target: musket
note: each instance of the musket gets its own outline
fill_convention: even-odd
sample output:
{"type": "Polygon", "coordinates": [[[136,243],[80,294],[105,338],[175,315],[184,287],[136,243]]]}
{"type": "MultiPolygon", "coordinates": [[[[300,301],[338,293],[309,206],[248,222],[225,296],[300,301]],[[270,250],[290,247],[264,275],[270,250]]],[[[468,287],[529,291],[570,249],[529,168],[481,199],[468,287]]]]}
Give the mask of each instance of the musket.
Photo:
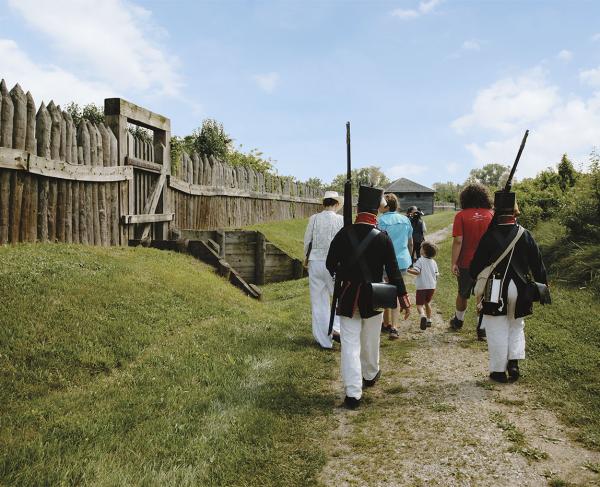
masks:
{"type": "Polygon", "coordinates": [[[505,186],[504,191],[506,192],[510,192],[512,188],[512,181],[518,164],[525,146],[526,142],[529,132],[529,130],[526,130],[524,135],[518,152],[510,173],[505,186]]]}
{"type": "MultiPolygon", "coordinates": [[[[352,191],[351,156],[350,122],[346,122],[347,170],[347,175],[344,187],[344,202],[343,211],[344,227],[348,226],[352,224],[352,191]]],[[[337,302],[341,285],[341,279],[336,271],[334,289],[331,305],[330,314],[329,329],[328,334],[331,335],[333,330],[333,325],[335,317],[337,302]]]]}

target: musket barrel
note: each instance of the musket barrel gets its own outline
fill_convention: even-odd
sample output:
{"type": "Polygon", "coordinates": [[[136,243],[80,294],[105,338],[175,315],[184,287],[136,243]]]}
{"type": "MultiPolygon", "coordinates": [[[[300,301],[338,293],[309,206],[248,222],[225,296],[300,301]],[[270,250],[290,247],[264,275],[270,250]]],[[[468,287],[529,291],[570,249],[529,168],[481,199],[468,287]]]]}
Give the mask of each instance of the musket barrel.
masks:
{"type": "Polygon", "coordinates": [[[504,191],[509,192],[512,187],[512,182],[518,163],[520,159],[526,143],[526,141],[530,130],[526,130],[524,135],[518,152],[510,173],[505,186],[504,191]]]}

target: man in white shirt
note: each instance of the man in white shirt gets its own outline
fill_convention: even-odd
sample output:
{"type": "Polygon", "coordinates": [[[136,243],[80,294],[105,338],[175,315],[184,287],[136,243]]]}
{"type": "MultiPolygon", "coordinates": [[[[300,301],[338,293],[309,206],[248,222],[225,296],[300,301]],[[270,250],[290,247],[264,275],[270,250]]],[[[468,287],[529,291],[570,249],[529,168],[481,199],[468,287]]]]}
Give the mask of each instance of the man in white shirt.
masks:
{"type": "Polygon", "coordinates": [[[333,329],[333,337],[329,335],[330,302],[333,296],[334,282],[325,265],[330,244],[334,237],[343,226],[343,216],[336,214],[342,205],[343,199],[334,191],[326,191],[323,198],[323,211],[311,216],[304,237],[304,252],[308,268],[310,297],[312,309],[312,330],[314,338],[322,348],[331,349],[333,345],[333,338],[339,341],[339,317],[335,317],[333,329]]]}

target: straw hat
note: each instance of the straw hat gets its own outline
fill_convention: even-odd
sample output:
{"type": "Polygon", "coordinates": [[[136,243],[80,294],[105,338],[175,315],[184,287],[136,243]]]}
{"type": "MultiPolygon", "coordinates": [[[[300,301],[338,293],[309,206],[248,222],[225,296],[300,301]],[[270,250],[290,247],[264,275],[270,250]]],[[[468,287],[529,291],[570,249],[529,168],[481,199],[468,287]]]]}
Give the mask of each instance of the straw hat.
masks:
{"type": "Polygon", "coordinates": [[[337,191],[326,191],[322,199],[323,201],[326,199],[332,199],[337,200],[339,204],[343,204],[343,197],[339,195],[337,191]]]}

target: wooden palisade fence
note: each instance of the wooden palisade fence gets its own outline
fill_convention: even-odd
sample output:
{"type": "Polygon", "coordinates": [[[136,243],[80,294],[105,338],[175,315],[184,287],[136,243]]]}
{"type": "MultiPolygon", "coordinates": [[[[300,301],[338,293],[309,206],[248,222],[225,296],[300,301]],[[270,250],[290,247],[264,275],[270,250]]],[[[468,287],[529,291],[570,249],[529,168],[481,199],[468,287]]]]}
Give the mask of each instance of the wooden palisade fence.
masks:
{"type": "Polygon", "coordinates": [[[251,169],[231,166],[214,158],[184,153],[173,171],[170,156],[170,120],[164,117],[119,98],[105,100],[105,123],[95,124],[85,120],[76,125],[70,115],[53,102],[36,107],[32,96],[17,84],[9,93],[3,79],[0,85],[0,244],[23,242],[58,242],[100,245],[127,245],[131,239],[167,239],[173,229],[211,229],[240,226],[266,221],[308,216],[317,210],[319,194],[315,188],[277,176],[260,174],[251,169]],[[129,129],[133,124],[147,129],[149,136],[144,138],[133,135],[129,129]]]}

